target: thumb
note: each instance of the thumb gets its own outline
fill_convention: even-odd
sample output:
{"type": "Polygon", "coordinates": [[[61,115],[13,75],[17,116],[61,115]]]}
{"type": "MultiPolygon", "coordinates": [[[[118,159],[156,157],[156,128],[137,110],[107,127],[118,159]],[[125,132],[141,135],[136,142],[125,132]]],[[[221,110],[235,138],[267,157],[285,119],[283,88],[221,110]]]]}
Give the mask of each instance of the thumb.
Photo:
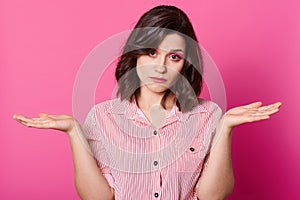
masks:
{"type": "Polygon", "coordinates": [[[44,117],[49,115],[45,113],[39,113],[39,117],[44,117]]]}
{"type": "Polygon", "coordinates": [[[262,102],[258,101],[260,102],[256,102],[243,106],[245,108],[257,108],[261,106],[262,106],[262,102]]]}

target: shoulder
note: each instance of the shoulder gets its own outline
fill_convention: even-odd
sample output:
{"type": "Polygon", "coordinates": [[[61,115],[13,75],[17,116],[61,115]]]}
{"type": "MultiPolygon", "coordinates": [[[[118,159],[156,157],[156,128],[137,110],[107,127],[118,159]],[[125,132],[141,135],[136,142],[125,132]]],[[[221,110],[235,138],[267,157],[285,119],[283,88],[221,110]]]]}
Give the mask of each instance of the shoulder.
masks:
{"type": "Polygon", "coordinates": [[[192,110],[195,110],[199,112],[203,112],[216,114],[220,115],[222,114],[222,110],[221,109],[218,105],[218,104],[210,100],[205,99],[201,98],[198,98],[198,105],[192,110]]]}
{"type": "Polygon", "coordinates": [[[121,107],[124,107],[125,102],[118,98],[113,98],[115,99],[108,100],[98,103],[91,107],[91,108],[87,114],[86,118],[85,123],[93,122],[93,123],[100,119],[102,119],[110,113],[115,113],[122,112],[125,110],[121,107]]]}
{"type": "Polygon", "coordinates": [[[198,98],[199,105],[198,103],[197,107],[198,107],[202,110],[203,110],[204,113],[199,113],[204,115],[201,115],[201,118],[205,119],[205,123],[212,125],[210,127],[216,128],[217,124],[222,117],[223,113],[222,109],[220,108],[218,104],[210,100],[209,100],[198,98]]]}
{"type": "Polygon", "coordinates": [[[129,105],[129,101],[125,100],[121,100],[120,98],[113,98],[115,99],[108,100],[98,103],[95,105],[94,105],[92,109],[96,112],[104,113],[108,114],[109,113],[123,113],[125,110],[129,105]]]}

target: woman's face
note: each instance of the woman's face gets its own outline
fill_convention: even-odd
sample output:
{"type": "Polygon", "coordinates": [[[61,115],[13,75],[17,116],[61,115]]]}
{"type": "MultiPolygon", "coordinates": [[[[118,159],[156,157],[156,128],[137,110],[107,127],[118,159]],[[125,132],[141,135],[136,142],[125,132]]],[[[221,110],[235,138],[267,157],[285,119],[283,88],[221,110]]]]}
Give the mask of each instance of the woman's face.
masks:
{"type": "Polygon", "coordinates": [[[165,37],[160,44],[157,49],[153,49],[150,53],[146,55],[142,55],[137,58],[137,73],[140,80],[141,86],[140,84],[141,89],[146,88],[152,92],[159,93],[163,93],[175,83],[183,67],[184,63],[185,47],[185,43],[184,39],[180,36],[175,33],[164,36],[165,37]]]}

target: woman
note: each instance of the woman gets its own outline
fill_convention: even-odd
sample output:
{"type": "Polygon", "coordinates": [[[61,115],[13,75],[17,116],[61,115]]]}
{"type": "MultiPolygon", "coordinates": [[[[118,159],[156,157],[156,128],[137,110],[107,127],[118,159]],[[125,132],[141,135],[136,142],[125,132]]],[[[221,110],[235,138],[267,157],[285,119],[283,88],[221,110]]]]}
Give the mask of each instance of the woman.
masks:
{"type": "Polygon", "coordinates": [[[57,129],[66,132],[69,138],[73,154],[75,183],[78,194],[83,199],[220,199],[224,199],[232,192],[234,180],[231,162],[231,144],[232,130],[235,126],[245,123],[267,119],[273,114],[279,111],[280,102],[266,106],[259,102],[231,109],[222,116],[220,108],[213,102],[197,98],[201,92],[202,80],[202,61],[200,49],[191,23],[184,12],[173,6],[157,6],[144,14],[140,19],[126,42],[123,53],[116,68],[116,77],[119,87],[118,93],[120,97],[94,106],[89,113],[83,127],[71,116],[41,114],[36,118],[30,118],[20,115],[14,115],[15,119],[28,127],[57,129]]]}

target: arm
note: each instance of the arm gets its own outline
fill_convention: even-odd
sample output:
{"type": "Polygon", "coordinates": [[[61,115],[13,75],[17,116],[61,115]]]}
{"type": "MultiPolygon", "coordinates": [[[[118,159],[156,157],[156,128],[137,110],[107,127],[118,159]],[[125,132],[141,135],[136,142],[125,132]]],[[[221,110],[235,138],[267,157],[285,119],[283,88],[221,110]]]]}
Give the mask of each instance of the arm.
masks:
{"type": "Polygon", "coordinates": [[[88,147],[88,144],[84,145],[82,142],[86,142],[80,125],[78,125],[76,129],[71,131],[69,134],[69,138],[72,150],[73,157],[74,163],[74,173],[75,185],[78,193],[82,200],[89,200],[98,199],[109,200],[114,198],[114,192],[112,188],[108,184],[105,178],[99,169],[93,156],[84,146],[88,147]]]}
{"type": "Polygon", "coordinates": [[[230,129],[226,129],[220,130],[219,128],[217,134],[221,134],[219,139],[217,143],[209,154],[208,160],[208,164],[205,168],[198,183],[198,187],[196,192],[197,196],[200,200],[204,200],[208,199],[211,200],[215,200],[224,199],[231,194],[234,186],[234,179],[231,160],[231,144],[232,132],[230,129]]]}
{"type": "Polygon", "coordinates": [[[39,128],[47,129],[46,128],[59,130],[67,133],[69,138],[70,144],[72,149],[72,153],[74,162],[74,176],[76,188],[79,195],[83,200],[109,200],[114,198],[113,189],[109,187],[109,186],[105,178],[99,169],[95,160],[91,152],[85,139],[83,131],[79,123],[75,119],[70,116],[64,115],[54,115],[40,114],[39,118],[28,118],[24,116],[20,115],[14,115],[13,117],[19,122],[28,127],[39,128]]]}
{"type": "Polygon", "coordinates": [[[205,199],[214,200],[224,199],[232,193],[234,185],[234,177],[232,168],[231,155],[231,149],[232,129],[240,124],[263,120],[271,117],[269,116],[279,111],[279,107],[282,106],[280,102],[266,106],[262,106],[262,102],[258,102],[251,104],[234,108],[226,112],[220,120],[216,129],[217,141],[214,141],[213,149],[211,151],[209,155],[208,164],[198,182],[198,187],[196,192],[197,196],[200,200],[207,200],[205,199]]]}

